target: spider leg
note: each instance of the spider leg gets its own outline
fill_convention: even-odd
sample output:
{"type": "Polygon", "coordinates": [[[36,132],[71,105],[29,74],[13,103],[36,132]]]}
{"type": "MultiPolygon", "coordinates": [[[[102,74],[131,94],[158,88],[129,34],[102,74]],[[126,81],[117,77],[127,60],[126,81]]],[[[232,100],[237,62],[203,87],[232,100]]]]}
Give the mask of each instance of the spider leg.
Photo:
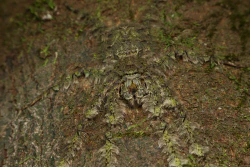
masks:
{"type": "Polygon", "coordinates": [[[188,121],[183,119],[183,116],[185,119],[185,115],[180,105],[176,99],[172,95],[164,80],[161,76],[154,75],[148,76],[144,78],[146,85],[148,94],[142,98],[142,109],[150,113],[150,118],[156,118],[161,121],[161,124],[165,126],[159,139],[158,144],[160,148],[163,148],[162,152],[168,156],[169,167],[179,167],[190,164],[190,160],[186,157],[185,148],[189,148],[188,154],[192,154],[199,157],[203,157],[205,153],[209,151],[208,147],[202,146],[196,143],[194,136],[194,131],[197,126],[188,121]],[[169,117],[173,117],[173,120],[168,120],[169,117]]]}
{"type": "Polygon", "coordinates": [[[115,134],[112,133],[112,129],[114,129],[115,125],[120,124],[124,122],[124,113],[126,108],[126,104],[121,100],[119,94],[119,90],[120,86],[117,82],[112,88],[107,91],[104,109],[106,113],[105,116],[107,125],[108,123],[109,130],[105,133],[106,139],[105,144],[98,150],[99,162],[102,166],[104,164],[107,166],[117,166],[118,162],[116,157],[119,153],[119,148],[116,146],[114,141],[116,137],[115,134]]]}
{"type": "MultiPolygon", "coordinates": [[[[119,81],[119,77],[115,76],[112,77],[114,78],[110,77],[102,77],[97,85],[94,80],[94,83],[93,83],[95,87],[94,90],[96,95],[94,96],[93,101],[91,106],[87,111],[86,109],[85,116],[86,118],[91,119],[98,115],[98,114],[101,110],[103,104],[106,97],[108,97],[110,93],[114,88],[116,84],[117,87],[117,82],[119,81]]],[[[109,76],[111,75],[107,75],[105,76],[109,76]]]]}
{"type": "Polygon", "coordinates": [[[103,147],[100,148],[97,153],[99,157],[98,159],[100,166],[103,166],[105,163],[105,166],[110,167],[117,166],[118,162],[117,157],[116,159],[116,155],[120,154],[119,153],[119,148],[113,143],[112,139],[112,135],[108,133],[106,135],[106,141],[103,147]]]}
{"type": "Polygon", "coordinates": [[[144,111],[149,112],[150,112],[150,117],[160,117],[165,113],[171,111],[175,111],[175,109],[179,106],[177,101],[173,98],[166,84],[166,80],[162,77],[166,77],[162,75],[164,74],[158,75],[152,75],[146,74],[144,79],[146,90],[146,94],[143,98],[142,96],[142,107],[144,111]]]}
{"type": "Polygon", "coordinates": [[[203,146],[199,144],[195,141],[194,135],[194,131],[197,127],[197,125],[186,120],[184,121],[180,118],[170,123],[166,123],[166,127],[163,132],[163,134],[158,141],[159,148],[163,148],[162,152],[166,154],[168,157],[169,166],[172,167],[182,167],[183,165],[187,165],[191,163],[189,159],[187,158],[187,154],[193,155],[197,157],[204,157],[204,156],[209,150],[208,146],[203,146]],[[188,151],[185,151],[185,148],[188,148],[188,151]]]}
{"type": "Polygon", "coordinates": [[[105,117],[106,117],[106,121],[110,127],[111,126],[116,125],[120,123],[123,123],[124,119],[124,115],[126,111],[126,104],[120,98],[119,92],[120,86],[119,82],[118,84],[114,85],[114,86],[111,91],[108,92],[104,107],[106,112],[105,117]]]}

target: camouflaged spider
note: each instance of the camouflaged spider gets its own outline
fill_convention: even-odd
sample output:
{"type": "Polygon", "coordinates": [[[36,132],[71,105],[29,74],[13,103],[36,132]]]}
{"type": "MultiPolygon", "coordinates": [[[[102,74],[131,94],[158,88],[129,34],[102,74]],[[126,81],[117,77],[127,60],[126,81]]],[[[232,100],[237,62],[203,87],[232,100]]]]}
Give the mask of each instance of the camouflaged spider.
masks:
{"type": "MultiPolygon", "coordinates": [[[[106,97],[113,97],[113,101],[111,98],[105,102],[106,110],[107,112],[108,106],[121,106],[122,103],[127,103],[131,108],[141,106],[144,111],[149,111],[152,116],[159,117],[165,111],[160,108],[174,108],[177,106],[177,102],[172,98],[166,85],[165,75],[166,74],[153,66],[162,66],[161,64],[157,64],[157,61],[161,61],[163,60],[156,59],[148,49],[148,48],[140,44],[141,39],[137,37],[134,27],[120,27],[114,35],[115,40],[110,47],[114,48],[115,51],[107,53],[105,64],[101,70],[103,73],[100,82],[101,83],[106,86],[101,93],[101,95],[87,114],[87,118],[94,118],[98,113],[98,108],[100,108],[102,103],[106,97]]],[[[118,111],[116,107],[112,107],[111,113],[119,113],[125,111],[118,111]]],[[[116,123],[118,120],[111,124],[117,124],[116,123]]]]}
{"type": "Polygon", "coordinates": [[[148,42],[151,38],[147,30],[139,26],[130,25],[124,27],[122,26],[115,29],[110,33],[107,34],[109,40],[103,42],[103,46],[104,50],[108,50],[104,60],[105,64],[101,69],[101,76],[95,89],[97,93],[95,99],[91,108],[84,113],[87,119],[95,118],[101,112],[105,112],[105,122],[111,128],[106,133],[106,143],[98,152],[100,155],[100,161],[108,166],[116,165],[117,161],[115,155],[119,153],[119,149],[115,144],[115,134],[118,126],[129,120],[125,119],[126,115],[130,114],[138,110],[148,114],[147,120],[153,120],[155,117],[160,123],[161,127],[152,127],[161,132],[162,134],[158,141],[159,147],[163,148],[163,152],[167,154],[170,167],[185,165],[189,163],[188,159],[184,157],[182,148],[184,144],[181,138],[185,138],[191,144],[189,153],[195,154],[199,156],[203,156],[208,151],[208,147],[202,147],[195,143],[192,137],[192,128],[195,129],[180,117],[185,115],[180,110],[180,105],[170,92],[167,83],[166,75],[164,70],[171,66],[173,59],[168,55],[163,56],[159,53],[155,55],[152,43],[148,42]],[[167,115],[173,115],[176,119],[175,123],[170,124],[166,120],[167,115]]]}

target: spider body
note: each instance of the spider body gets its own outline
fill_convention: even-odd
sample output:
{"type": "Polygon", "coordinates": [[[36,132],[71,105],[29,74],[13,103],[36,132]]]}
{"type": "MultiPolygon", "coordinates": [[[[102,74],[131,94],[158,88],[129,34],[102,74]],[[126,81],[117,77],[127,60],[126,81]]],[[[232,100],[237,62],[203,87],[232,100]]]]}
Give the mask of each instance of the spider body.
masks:
{"type": "MultiPolygon", "coordinates": [[[[160,133],[158,141],[159,146],[168,157],[169,166],[172,167],[178,166],[178,167],[189,164],[189,160],[183,156],[183,148],[186,144],[183,139],[191,143],[195,143],[187,121],[182,121],[185,114],[181,108],[178,100],[174,98],[167,84],[169,79],[166,74],[172,66],[174,59],[167,53],[163,54],[157,51],[157,41],[152,41],[149,31],[145,28],[137,25],[128,25],[118,27],[107,33],[100,45],[101,51],[106,50],[103,62],[105,63],[101,69],[102,75],[99,76],[100,80],[95,84],[94,88],[95,92],[98,92],[92,105],[85,113],[87,119],[92,119],[96,117],[102,112],[105,117],[105,122],[109,129],[106,133],[106,143],[103,147],[99,149],[98,153],[100,157],[100,164],[106,164],[106,166],[116,166],[118,162],[115,156],[119,154],[119,149],[115,144],[122,133],[123,137],[127,135],[131,128],[123,128],[129,126],[137,126],[138,120],[142,121],[145,125],[151,127],[151,132],[160,133]],[[146,119],[141,120],[136,118],[142,111],[141,115],[147,115],[146,119]],[[172,121],[168,121],[168,117],[171,117],[172,121]],[[156,121],[157,123],[152,123],[156,121]]],[[[201,150],[203,156],[209,149],[204,147],[201,150]]],[[[143,131],[148,128],[147,126],[143,131]]]]}

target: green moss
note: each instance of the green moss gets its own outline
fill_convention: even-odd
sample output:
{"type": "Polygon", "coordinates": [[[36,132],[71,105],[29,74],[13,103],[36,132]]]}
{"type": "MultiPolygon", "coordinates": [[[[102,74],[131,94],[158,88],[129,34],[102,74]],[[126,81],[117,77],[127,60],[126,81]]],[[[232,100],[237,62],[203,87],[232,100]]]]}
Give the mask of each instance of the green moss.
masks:
{"type": "Polygon", "coordinates": [[[127,129],[128,130],[130,130],[140,126],[148,119],[143,119],[142,121],[134,125],[129,126],[127,129]]]}
{"type": "Polygon", "coordinates": [[[172,39],[171,34],[166,35],[163,30],[159,30],[158,32],[158,36],[160,40],[164,43],[165,47],[165,49],[166,49],[172,45],[172,39]]]}
{"type": "Polygon", "coordinates": [[[182,44],[190,48],[193,48],[194,50],[193,46],[194,48],[194,44],[196,41],[196,37],[194,36],[192,37],[183,39],[181,42],[182,44]]]}
{"type": "Polygon", "coordinates": [[[96,13],[97,11],[96,15],[99,20],[102,21],[101,13],[101,9],[99,5],[97,8],[97,9],[96,13]]]}
{"type": "Polygon", "coordinates": [[[32,156],[29,156],[25,157],[20,163],[19,161],[19,165],[21,165],[27,161],[31,159],[35,159],[36,158],[32,156]]]}
{"type": "Polygon", "coordinates": [[[62,159],[57,167],[64,167],[65,165],[65,163],[64,158],[63,161],[62,159]]]}
{"type": "Polygon", "coordinates": [[[33,19],[38,21],[42,21],[41,16],[41,14],[45,12],[50,10],[54,10],[55,6],[56,6],[53,0],[36,0],[32,5],[28,7],[28,9],[33,19]]]}
{"type": "Polygon", "coordinates": [[[48,5],[50,8],[50,9],[54,9],[55,8],[55,4],[53,0],[46,0],[48,5]]]}
{"type": "Polygon", "coordinates": [[[131,137],[136,138],[146,136],[147,136],[146,132],[142,130],[138,131],[127,131],[123,133],[121,132],[119,132],[113,135],[115,139],[116,138],[131,137]]]}
{"type": "Polygon", "coordinates": [[[40,55],[43,55],[40,57],[44,58],[48,58],[47,57],[49,54],[49,49],[50,45],[48,45],[40,51],[40,55]]]}
{"type": "Polygon", "coordinates": [[[48,63],[49,59],[47,58],[46,58],[43,64],[44,68],[48,63]]]}

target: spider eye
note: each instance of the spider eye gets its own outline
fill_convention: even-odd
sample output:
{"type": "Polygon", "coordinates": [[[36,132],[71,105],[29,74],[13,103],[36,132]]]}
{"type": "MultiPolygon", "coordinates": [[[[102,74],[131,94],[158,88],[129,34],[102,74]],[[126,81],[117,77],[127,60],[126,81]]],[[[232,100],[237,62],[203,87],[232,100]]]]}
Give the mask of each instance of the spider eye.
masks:
{"type": "Polygon", "coordinates": [[[127,93],[123,93],[125,94],[123,95],[126,100],[130,100],[134,97],[128,92],[125,92],[127,93]]]}
{"type": "Polygon", "coordinates": [[[124,98],[124,99],[129,101],[132,103],[133,103],[132,105],[136,104],[140,104],[140,102],[143,97],[146,93],[146,88],[144,79],[141,76],[141,74],[136,73],[134,74],[129,74],[124,76],[122,80],[124,81],[120,87],[119,91],[120,97],[124,98]],[[136,103],[134,103],[132,102],[136,101],[136,103]],[[130,100],[133,99],[132,101],[130,100]]]}
{"type": "Polygon", "coordinates": [[[139,89],[136,93],[136,97],[138,98],[142,98],[144,94],[144,93],[143,89],[139,89]]]}
{"type": "Polygon", "coordinates": [[[128,87],[126,88],[131,87],[129,86],[133,83],[132,82],[131,80],[127,80],[125,83],[125,87],[128,87]]]}

